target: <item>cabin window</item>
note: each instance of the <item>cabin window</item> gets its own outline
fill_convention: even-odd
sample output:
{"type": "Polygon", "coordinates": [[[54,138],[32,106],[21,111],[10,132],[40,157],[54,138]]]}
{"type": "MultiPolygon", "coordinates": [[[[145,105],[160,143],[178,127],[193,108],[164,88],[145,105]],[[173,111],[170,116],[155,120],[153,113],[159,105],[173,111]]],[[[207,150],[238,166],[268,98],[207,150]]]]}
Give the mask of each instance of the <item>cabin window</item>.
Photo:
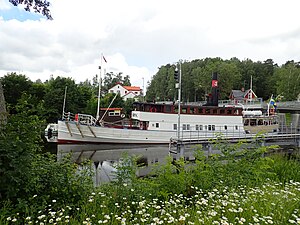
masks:
{"type": "Polygon", "coordinates": [[[212,125],[212,130],[215,130],[215,125],[212,125]]]}
{"type": "Polygon", "coordinates": [[[171,106],[170,105],[166,105],[165,108],[165,112],[171,112],[171,106]]]}
{"type": "Polygon", "coordinates": [[[235,129],[238,130],[238,126],[236,125],[235,124],[235,129]]]}
{"type": "Polygon", "coordinates": [[[227,130],[227,125],[226,126],[225,124],[224,129],[227,130]]]}
{"type": "Polygon", "coordinates": [[[217,111],[217,109],[213,109],[213,114],[218,114],[217,111]]]}
{"type": "Polygon", "coordinates": [[[199,130],[199,125],[196,125],[195,128],[197,130],[199,130]]]}
{"type": "Polygon", "coordinates": [[[120,111],[111,111],[113,112],[109,112],[109,116],[120,116],[120,111]]]}
{"type": "Polygon", "coordinates": [[[222,114],[220,115],[225,114],[225,109],[220,109],[220,114],[222,114]]]}
{"type": "Polygon", "coordinates": [[[190,112],[191,114],[195,114],[196,110],[195,112],[195,108],[190,108],[190,112]]]}
{"type": "Polygon", "coordinates": [[[182,113],[187,113],[187,108],[182,108],[181,112],[182,110],[182,113]]]}
{"type": "Polygon", "coordinates": [[[203,109],[201,108],[198,109],[199,113],[199,114],[203,114],[203,109]]]}
{"type": "Polygon", "coordinates": [[[227,112],[227,114],[232,114],[232,110],[230,109],[228,109],[227,112]]]}
{"type": "Polygon", "coordinates": [[[187,128],[186,124],[183,124],[183,130],[186,130],[187,128]]]}
{"type": "Polygon", "coordinates": [[[209,131],[213,128],[212,127],[211,125],[208,125],[208,129],[209,131]]]}
{"type": "Polygon", "coordinates": [[[190,124],[187,124],[187,130],[190,130],[190,124]]]}
{"type": "Polygon", "coordinates": [[[205,109],[205,114],[210,114],[210,109],[205,109]]]}
{"type": "Polygon", "coordinates": [[[173,124],[173,130],[177,130],[177,124],[173,124]]]}
{"type": "Polygon", "coordinates": [[[203,130],[203,125],[200,125],[200,130],[203,130]]]}
{"type": "Polygon", "coordinates": [[[156,123],[156,128],[159,128],[159,123],[156,123]]]}
{"type": "Polygon", "coordinates": [[[114,90],[110,90],[110,93],[114,93],[114,90]]]}

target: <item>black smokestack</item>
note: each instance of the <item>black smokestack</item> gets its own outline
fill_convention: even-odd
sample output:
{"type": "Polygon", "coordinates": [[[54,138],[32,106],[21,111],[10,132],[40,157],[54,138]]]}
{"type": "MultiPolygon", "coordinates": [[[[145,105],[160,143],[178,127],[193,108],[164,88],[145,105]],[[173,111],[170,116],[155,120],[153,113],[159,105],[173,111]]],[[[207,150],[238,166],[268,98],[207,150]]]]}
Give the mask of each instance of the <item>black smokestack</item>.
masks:
{"type": "Polygon", "coordinates": [[[218,82],[218,74],[217,72],[213,72],[212,77],[212,94],[211,105],[214,106],[218,106],[218,97],[219,93],[218,82]]]}

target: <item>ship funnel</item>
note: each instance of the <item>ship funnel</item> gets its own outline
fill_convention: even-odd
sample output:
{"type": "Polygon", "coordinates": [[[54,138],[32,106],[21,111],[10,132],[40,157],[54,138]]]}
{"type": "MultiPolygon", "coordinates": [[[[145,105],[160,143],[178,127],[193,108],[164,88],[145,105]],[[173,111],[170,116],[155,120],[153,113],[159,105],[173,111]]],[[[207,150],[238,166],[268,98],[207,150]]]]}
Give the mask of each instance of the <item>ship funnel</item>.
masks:
{"type": "Polygon", "coordinates": [[[212,90],[211,94],[207,96],[207,103],[204,105],[209,106],[218,106],[219,89],[218,86],[218,74],[217,72],[213,72],[212,77],[212,90]]]}

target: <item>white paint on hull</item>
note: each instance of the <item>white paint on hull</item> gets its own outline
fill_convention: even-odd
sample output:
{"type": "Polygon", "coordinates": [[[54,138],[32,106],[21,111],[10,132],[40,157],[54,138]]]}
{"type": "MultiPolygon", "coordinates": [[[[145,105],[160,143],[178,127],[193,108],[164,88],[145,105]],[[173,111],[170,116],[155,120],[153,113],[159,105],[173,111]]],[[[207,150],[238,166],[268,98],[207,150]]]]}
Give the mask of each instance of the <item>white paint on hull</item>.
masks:
{"type": "MultiPolygon", "coordinates": [[[[149,130],[129,129],[110,128],[108,127],[83,125],[73,121],[58,121],[58,143],[78,142],[87,143],[100,143],[133,144],[153,144],[170,143],[170,139],[177,139],[177,130],[172,130],[173,125],[177,123],[176,119],[177,119],[176,115],[162,114],[165,116],[154,115],[157,119],[153,118],[153,114],[152,112],[152,118],[146,118],[150,121],[149,130]],[[152,123],[157,123],[161,124],[158,128],[150,124],[152,123]]],[[[190,130],[185,130],[180,133],[180,138],[187,140],[195,140],[211,138],[217,136],[215,135],[221,133],[227,137],[240,137],[245,134],[242,123],[242,117],[238,116],[201,116],[183,115],[181,119],[181,124],[190,124],[190,130]],[[196,130],[195,127],[200,124],[204,125],[215,124],[215,130],[207,131],[209,130],[196,130]],[[226,124],[226,130],[224,129],[226,124]]],[[[140,120],[145,119],[140,116],[140,120]]],[[[151,116],[149,114],[145,116],[151,116]]]]}

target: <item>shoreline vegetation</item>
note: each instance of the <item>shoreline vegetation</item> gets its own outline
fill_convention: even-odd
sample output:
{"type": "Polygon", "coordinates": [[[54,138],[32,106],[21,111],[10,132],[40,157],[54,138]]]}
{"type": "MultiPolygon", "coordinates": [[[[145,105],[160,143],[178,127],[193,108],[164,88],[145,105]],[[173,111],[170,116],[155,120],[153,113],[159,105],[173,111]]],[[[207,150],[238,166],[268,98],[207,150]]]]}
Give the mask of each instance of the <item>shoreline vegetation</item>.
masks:
{"type": "Polygon", "coordinates": [[[206,158],[200,146],[195,146],[195,162],[187,162],[182,158],[175,161],[168,156],[165,163],[155,165],[148,177],[140,178],[136,176],[138,156],[129,156],[125,153],[116,169],[115,180],[97,187],[93,186],[93,175],[91,162],[87,161],[80,165],[71,162],[70,155],[58,162],[54,155],[42,153],[42,148],[40,144],[41,121],[36,116],[26,114],[27,110],[20,108],[20,113],[8,116],[7,124],[0,130],[0,224],[37,224],[41,225],[50,224],[300,224],[300,186],[299,153],[286,155],[286,153],[266,154],[276,150],[278,146],[262,146],[258,140],[253,140],[253,148],[248,148],[246,144],[242,142],[230,145],[221,137],[213,143],[221,152],[206,158]]]}

